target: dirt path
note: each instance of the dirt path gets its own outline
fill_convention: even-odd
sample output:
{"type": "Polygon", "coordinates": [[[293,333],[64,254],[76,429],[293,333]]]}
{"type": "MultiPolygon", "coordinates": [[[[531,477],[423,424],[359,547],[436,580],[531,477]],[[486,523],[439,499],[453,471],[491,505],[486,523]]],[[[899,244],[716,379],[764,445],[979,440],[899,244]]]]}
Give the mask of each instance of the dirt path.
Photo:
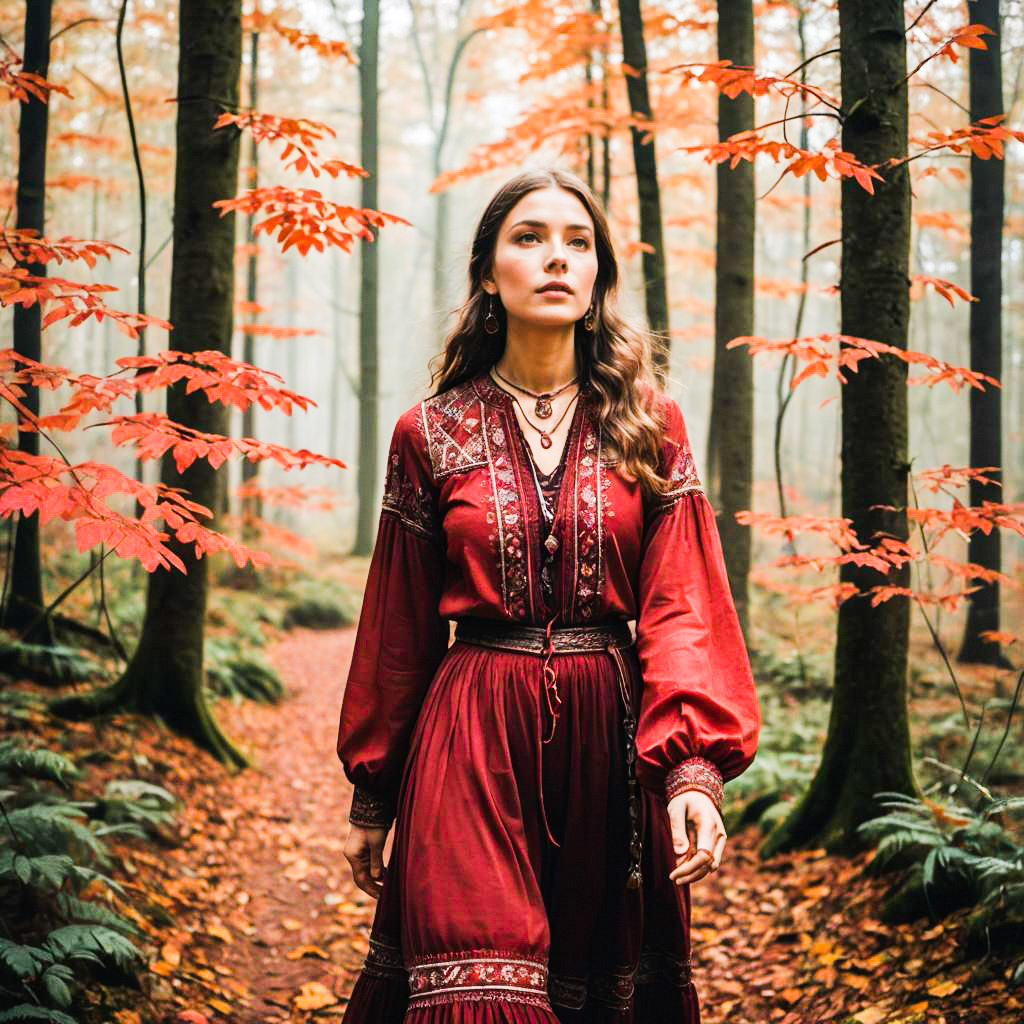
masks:
{"type": "MultiPolygon", "coordinates": [[[[180,880],[168,882],[168,891],[179,901],[193,888],[181,929],[169,937],[154,971],[167,976],[173,999],[212,1019],[249,1024],[278,1021],[337,1020],[366,951],[372,900],[354,887],[342,855],[350,791],[334,752],[342,684],[355,630],[321,632],[298,630],[285,637],[268,654],[284,681],[288,697],[279,707],[221,702],[216,713],[227,731],[254,760],[250,771],[200,784],[189,794],[190,816],[183,845],[169,854],[168,873],[173,879],[175,861],[180,880]]],[[[164,1019],[178,1021],[177,1011],[164,1019]]]]}
{"type": "MultiPolygon", "coordinates": [[[[269,651],[290,695],[280,707],[222,702],[216,713],[254,760],[252,770],[230,777],[219,766],[198,764],[193,748],[167,740],[168,770],[188,804],[179,844],[161,859],[139,852],[139,891],[170,912],[176,926],[163,935],[160,959],[153,963],[152,1016],[117,1016],[118,1024],[233,1021],[242,1024],[339,1020],[366,950],[373,901],[353,887],[342,853],[350,791],[334,753],[339,703],[355,631],[317,632],[298,629],[269,651]]],[[[961,955],[962,918],[892,928],[876,920],[884,883],[867,875],[867,856],[847,862],[812,852],[764,863],[758,859],[756,833],[748,831],[731,840],[729,858],[715,879],[694,887],[694,959],[705,1024],[820,1024],[968,1024],[1020,1021],[1024,1000],[1007,993],[1005,964],[965,961],[961,955]]]]}

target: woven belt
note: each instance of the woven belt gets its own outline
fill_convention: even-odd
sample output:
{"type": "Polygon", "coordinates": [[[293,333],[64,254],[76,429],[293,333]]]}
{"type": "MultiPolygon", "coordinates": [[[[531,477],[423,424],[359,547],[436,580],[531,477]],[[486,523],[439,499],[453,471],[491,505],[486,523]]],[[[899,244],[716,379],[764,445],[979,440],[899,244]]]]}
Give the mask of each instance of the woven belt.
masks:
{"type": "Polygon", "coordinates": [[[464,618],[457,620],[455,640],[513,652],[546,655],[550,649],[553,654],[582,653],[608,650],[610,644],[620,649],[628,646],[634,641],[627,622],[620,620],[601,625],[563,627],[548,629],[544,627],[524,625],[480,618],[464,618]]]}
{"type": "Polygon", "coordinates": [[[555,846],[559,845],[552,834],[544,805],[541,748],[553,739],[560,714],[561,700],[557,684],[557,673],[552,664],[555,655],[595,652],[606,652],[614,662],[622,701],[630,833],[630,865],[626,882],[627,888],[638,889],[642,883],[641,863],[642,849],[640,834],[640,804],[636,776],[636,744],[637,720],[630,693],[629,675],[621,651],[633,644],[633,636],[627,622],[620,620],[598,625],[553,628],[554,618],[545,628],[482,618],[467,617],[457,620],[454,640],[490,648],[543,657],[542,674],[545,696],[550,719],[550,731],[538,748],[538,772],[541,812],[548,839],[555,846]]]}

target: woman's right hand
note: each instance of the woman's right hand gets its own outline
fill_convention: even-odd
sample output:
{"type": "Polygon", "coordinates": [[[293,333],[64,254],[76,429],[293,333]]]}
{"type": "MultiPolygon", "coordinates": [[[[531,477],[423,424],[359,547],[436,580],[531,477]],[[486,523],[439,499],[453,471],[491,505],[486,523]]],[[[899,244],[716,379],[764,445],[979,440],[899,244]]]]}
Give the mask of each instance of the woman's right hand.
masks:
{"type": "Polygon", "coordinates": [[[374,898],[379,899],[386,870],[383,864],[383,852],[388,832],[388,828],[365,828],[351,823],[343,852],[350,865],[355,883],[362,890],[374,898]]]}

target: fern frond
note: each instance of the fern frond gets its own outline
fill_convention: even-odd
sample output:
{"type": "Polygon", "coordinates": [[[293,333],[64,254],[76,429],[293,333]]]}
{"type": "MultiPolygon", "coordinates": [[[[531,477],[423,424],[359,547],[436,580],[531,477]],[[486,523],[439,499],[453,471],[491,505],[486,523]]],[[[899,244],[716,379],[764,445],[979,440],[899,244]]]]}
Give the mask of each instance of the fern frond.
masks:
{"type": "Polygon", "coordinates": [[[79,777],[80,773],[72,761],[63,755],[45,748],[29,748],[14,740],[6,740],[0,743],[0,773],[11,777],[28,776],[50,780],[66,786],[68,781],[79,777]]]}
{"type": "Polygon", "coordinates": [[[127,938],[110,928],[99,925],[79,925],[75,924],[56,929],[47,936],[43,947],[53,954],[54,958],[61,961],[80,959],[92,961],[99,960],[112,962],[118,966],[127,969],[137,966],[144,954],[127,938]]]}

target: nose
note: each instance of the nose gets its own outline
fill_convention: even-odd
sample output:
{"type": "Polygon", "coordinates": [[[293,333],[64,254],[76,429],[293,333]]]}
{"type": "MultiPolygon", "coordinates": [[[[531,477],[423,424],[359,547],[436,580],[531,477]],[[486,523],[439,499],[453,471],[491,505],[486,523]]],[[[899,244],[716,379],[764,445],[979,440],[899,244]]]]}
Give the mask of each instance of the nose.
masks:
{"type": "Polygon", "coordinates": [[[545,269],[550,272],[559,267],[564,273],[567,269],[567,261],[565,257],[562,253],[559,246],[548,258],[545,265],[545,269]]]}

